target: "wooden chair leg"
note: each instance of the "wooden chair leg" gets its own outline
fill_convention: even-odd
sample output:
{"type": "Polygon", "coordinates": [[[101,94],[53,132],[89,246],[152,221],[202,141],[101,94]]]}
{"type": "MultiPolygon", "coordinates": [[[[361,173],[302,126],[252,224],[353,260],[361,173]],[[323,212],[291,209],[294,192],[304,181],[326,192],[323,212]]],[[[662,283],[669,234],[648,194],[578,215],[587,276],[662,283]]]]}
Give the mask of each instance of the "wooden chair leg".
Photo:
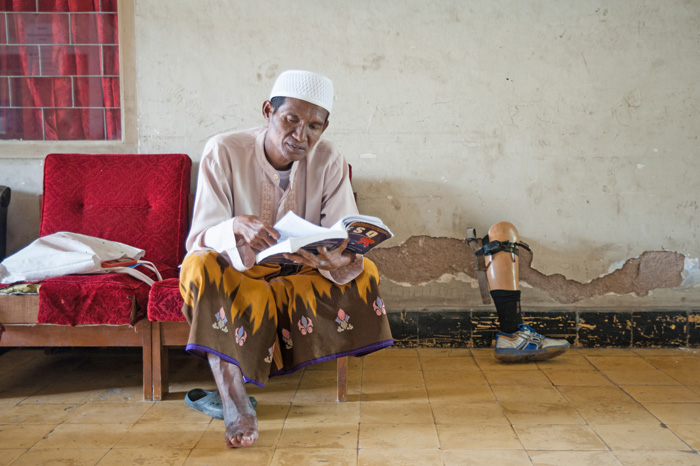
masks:
{"type": "Polygon", "coordinates": [[[339,402],[343,402],[347,401],[347,357],[342,357],[337,359],[337,398],[339,402]]]}
{"type": "Polygon", "coordinates": [[[167,395],[169,389],[168,374],[168,349],[163,344],[161,328],[160,322],[152,322],[152,328],[153,340],[152,344],[153,370],[153,400],[162,400],[165,395],[167,395]]]}
{"type": "Polygon", "coordinates": [[[143,320],[142,322],[136,325],[140,325],[142,333],[142,347],[143,369],[143,392],[144,400],[153,400],[153,377],[152,334],[151,322],[147,320],[143,320]]]}

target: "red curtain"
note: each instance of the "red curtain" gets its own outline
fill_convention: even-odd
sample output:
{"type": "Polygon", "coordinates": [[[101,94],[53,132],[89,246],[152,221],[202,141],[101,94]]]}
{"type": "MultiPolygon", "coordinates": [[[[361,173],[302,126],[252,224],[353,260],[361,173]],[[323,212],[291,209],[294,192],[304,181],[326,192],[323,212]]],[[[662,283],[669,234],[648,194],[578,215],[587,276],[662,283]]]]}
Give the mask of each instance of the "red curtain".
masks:
{"type": "Polygon", "coordinates": [[[113,140],[121,138],[121,127],[118,44],[118,26],[115,0],[0,0],[0,14],[6,22],[7,37],[0,37],[0,82],[0,139],[87,140],[113,140]]]}

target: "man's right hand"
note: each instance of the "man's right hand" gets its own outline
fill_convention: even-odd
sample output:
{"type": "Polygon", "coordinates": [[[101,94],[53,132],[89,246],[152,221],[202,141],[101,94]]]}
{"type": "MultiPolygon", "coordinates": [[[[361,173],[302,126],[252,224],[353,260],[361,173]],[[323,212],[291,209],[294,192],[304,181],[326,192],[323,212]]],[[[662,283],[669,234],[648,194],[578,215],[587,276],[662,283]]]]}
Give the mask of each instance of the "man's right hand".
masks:
{"type": "Polygon", "coordinates": [[[262,221],[259,217],[251,215],[239,215],[233,223],[234,234],[237,242],[242,239],[245,242],[253,249],[257,251],[263,250],[275,244],[280,235],[272,226],[262,221]]]}

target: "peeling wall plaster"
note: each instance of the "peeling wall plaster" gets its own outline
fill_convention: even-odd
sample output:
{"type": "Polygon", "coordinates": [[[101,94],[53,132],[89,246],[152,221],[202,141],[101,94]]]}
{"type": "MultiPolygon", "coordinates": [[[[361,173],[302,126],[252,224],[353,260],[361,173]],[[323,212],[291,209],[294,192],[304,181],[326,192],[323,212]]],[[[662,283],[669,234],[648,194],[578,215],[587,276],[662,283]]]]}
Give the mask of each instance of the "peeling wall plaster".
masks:
{"type": "MultiPolygon", "coordinates": [[[[561,274],[545,275],[532,267],[532,253],[521,248],[520,255],[520,282],[543,291],[555,301],[564,304],[568,304],[609,294],[647,296],[652,290],[660,288],[696,287],[700,281],[697,259],[690,259],[679,253],[664,251],[647,251],[639,256],[617,264],[610,273],[585,283],[569,279],[561,274]]],[[[444,282],[448,276],[463,281],[476,280],[474,255],[464,241],[458,239],[422,236],[413,236],[399,246],[374,250],[367,256],[376,263],[384,277],[396,283],[408,286],[424,285],[431,282],[444,282]]]]}

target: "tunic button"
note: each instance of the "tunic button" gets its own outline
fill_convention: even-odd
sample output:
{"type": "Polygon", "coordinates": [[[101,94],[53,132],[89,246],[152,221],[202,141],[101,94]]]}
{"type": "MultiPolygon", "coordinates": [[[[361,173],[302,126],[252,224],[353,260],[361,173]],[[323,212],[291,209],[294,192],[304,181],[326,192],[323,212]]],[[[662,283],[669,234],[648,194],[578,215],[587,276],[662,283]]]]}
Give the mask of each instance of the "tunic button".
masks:
{"type": "Polygon", "coordinates": [[[273,178],[277,181],[279,179],[279,175],[278,174],[274,174],[273,178]]]}

